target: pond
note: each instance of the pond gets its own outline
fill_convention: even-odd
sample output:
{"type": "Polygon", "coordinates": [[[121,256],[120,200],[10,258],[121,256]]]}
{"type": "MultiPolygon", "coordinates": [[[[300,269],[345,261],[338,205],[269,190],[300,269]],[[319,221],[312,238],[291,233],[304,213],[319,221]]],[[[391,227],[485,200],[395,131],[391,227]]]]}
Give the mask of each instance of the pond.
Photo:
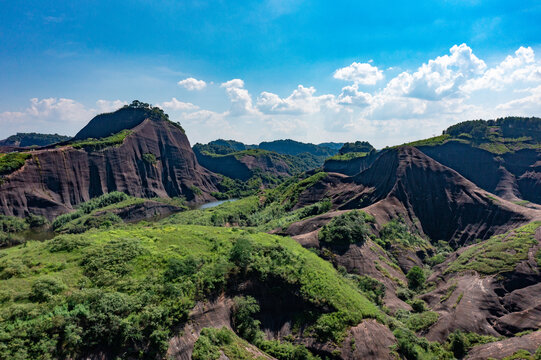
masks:
{"type": "Polygon", "coordinates": [[[226,199],[228,200],[223,200],[215,201],[211,202],[196,206],[195,209],[200,209],[202,210],[212,208],[220,205],[227,202],[230,202],[238,200],[239,199],[226,199]]]}

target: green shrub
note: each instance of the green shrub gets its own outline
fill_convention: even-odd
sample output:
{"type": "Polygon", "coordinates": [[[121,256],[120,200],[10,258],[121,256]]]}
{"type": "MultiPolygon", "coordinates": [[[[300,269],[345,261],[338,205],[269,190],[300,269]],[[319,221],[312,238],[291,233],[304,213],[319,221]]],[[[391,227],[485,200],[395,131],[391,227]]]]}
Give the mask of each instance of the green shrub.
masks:
{"type": "Polygon", "coordinates": [[[249,296],[246,297],[238,296],[233,299],[234,303],[232,311],[232,325],[236,332],[243,338],[253,343],[254,342],[261,339],[261,335],[259,330],[260,322],[252,317],[259,312],[260,308],[258,303],[254,298],[249,296]]]}
{"type": "Polygon", "coordinates": [[[406,301],[412,299],[415,294],[411,290],[406,288],[401,287],[399,288],[398,288],[396,293],[398,298],[404,301],[406,301]]]}
{"type": "Polygon", "coordinates": [[[421,299],[416,299],[412,301],[411,300],[410,304],[412,308],[415,313],[421,313],[426,311],[427,310],[426,303],[421,299]]]}
{"type": "Polygon", "coordinates": [[[252,257],[253,246],[251,242],[248,238],[242,237],[237,239],[234,244],[231,250],[230,256],[230,260],[236,265],[245,271],[251,261],[252,257]]]}
{"type": "Polygon", "coordinates": [[[107,137],[98,139],[89,138],[89,139],[75,141],[70,144],[73,148],[78,149],[83,149],[86,151],[97,151],[102,150],[109,147],[121,145],[124,141],[126,137],[132,133],[132,131],[126,129],[107,137]]]}
{"type": "Polygon", "coordinates": [[[10,216],[0,215],[0,232],[13,233],[19,232],[27,229],[29,224],[22,219],[17,217],[10,216]]]}
{"type": "Polygon", "coordinates": [[[21,168],[25,163],[32,155],[28,153],[24,153],[12,152],[13,153],[0,154],[0,175],[7,175],[21,168]]]}
{"type": "Polygon", "coordinates": [[[383,299],[385,295],[385,285],[381,282],[369,276],[363,275],[350,275],[356,281],[359,288],[370,300],[379,305],[383,305],[383,299]]]}
{"type": "Polygon", "coordinates": [[[320,240],[326,243],[343,244],[349,244],[354,243],[363,244],[370,234],[368,225],[365,223],[368,221],[372,221],[372,218],[364,212],[357,210],[353,210],[333,218],[329,223],[322,228],[319,234],[320,240]]]}
{"type": "Polygon", "coordinates": [[[426,247],[428,244],[426,240],[419,236],[411,233],[403,218],[397,218],[385,224],[382,228],[380,232],[380,236],[386,247],[390,246],[389,245],[398,243],[410,247],[415,247],[419,246],[426,247]]]}
{"type": "Polygon", "coordinates": [[[410,269],[406,276],[408,280],[408,285],[410,289],[414,290],[418,290],[423,288],[425,283],[426,278],[423,269],[422,270],[419,266],[415,266],[410,269]]]}
{"type": "Polygon", "coordinates": [[[31,288],[30,297],[31,300],[39,302],[45,302],[49,300],[52,296],[57,294],[61,292],[65,289],[65,286],[61,280],[56,278],[40,278],[33,283],[31,288]]]}
{"type": "Polygon", "coordinates": [[[152,165],[156,164],[157,162],[156,156],[154,154],[150,153],[146,153],[142,155],[143,160],[148,163],[152,165]]]}
{"type": "Polygon", "coordinates": [[[28,224],[30,228],[37,228],[45,225],[48,224],[48,220],[43,216],[31,214],[29,214],[25,219],[25,220],[28,224]]]}

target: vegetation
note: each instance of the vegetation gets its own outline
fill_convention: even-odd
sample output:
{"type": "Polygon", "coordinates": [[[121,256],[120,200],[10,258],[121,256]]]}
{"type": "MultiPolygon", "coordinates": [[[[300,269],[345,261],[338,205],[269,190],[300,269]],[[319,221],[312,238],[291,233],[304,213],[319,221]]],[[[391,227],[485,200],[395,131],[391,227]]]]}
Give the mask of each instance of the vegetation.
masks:
{"type": "Polygon", "coordinates": [[[340,342],[346,328],[356,324],[366,317],[382,318],[380,311],[359,290],[354,282],[343,277],[329,264],[291,239],[260,233],[253,233],[232,228],[148,224],[143,223],[111,230],[87,232],[83,235],[63,235],[47,242],[29,242],[27,246],[5,249],[0,260],[0,288],[10,295],[0,305],[0,331],[3,341],[0,350],[0,358],[41,358],[46,355],[59,358],[70,357],[104,346],[121,356],[164,354],[171,332],[175,325],[186,320],[188,312],[196,301],[221,292],[229,281],[239,281],[243,278],[258,279],[263,282],[272,279],[297,289],[290,296],[298,296],[310,306],[321,309],[316,318],[305,324],[320,338],[340,342]]]}
{"type": "Polygon", "coordinates": [[[323,227],[319,233],[320,240],[325,243],[343,245],[354,243],[363,244],[370,234],[367,222],[374,222],[374,218],[370,215],[364,212],[357,210],[353,210],[333,218],[328,224],[323,227]]]}
{"type": "Polygon", "coordinates": [[[13,153],[0,154],[0,175],[7,175],[21,168],[25,163],[31,156],[31,154],[22,152],[11,152],[13,153]]]}
{"type": "Polygon", "coordinates": [[[93,199],[81,204],[76,211],[58,216],[52,223],[52,229],[59,232],[76,233],[81,233],[94,227],[98,228],[109,222],[109,225],[120,222],[111,214],[103,214],[97,217],[88,216],[97,210],[101,210],[115,204],[122,207],[127,205],[126,201],[130,201],[130,204],[145,201],[141,199],[130,197],[122,192],[114,191],[93,199]]]}
{"type": "Polygon", "coordinates": [[[349,161],[354,159],[361,158],[368,156],[371,153],[365,152],[347,152],[349,153],[342,154],[338,154],[329,158],[326,159],[326,161],[349,161]]]}
{"type": "Polygon", "coordinates": [[[148,163],[152,165],[155,165],[157,162],[156,156],[154,154],[150,153],[146,153],[142,155],[143,160],[148,163]]]}
{"type": "Polygon", "coordinates": [[[369,153],[374,150],[375,150],[373,146],[368,142],[364,141],[357,141],[355,142],[349,142],[344,144],[339,151],[339,154],[342,155],[349,153],[369,153]]]}
{"type": "Polygon", "coordinates": [[[32,147],[30,146],[45,146],[56,143],[69,140],[71,137],[54,134],[27,133],[26,133],[17,133],[16,135],[12,135],[5,139],[0,141],[0,145],[7,146],[32,147]]]}
{"type": "Polygon", "coordinates": [[[457,259],[450,263],[445,272],[458,272],[468,270],[474,270],[483,275],[502,273],[512,271],[516,266],[520,262],[527,258],[529,249],[538,243],[534,236],[537,229],[541,225],[541,221],[536,221],[500,235],[496,235],[485,241],[471,246],[459,255],[457,259]]]}
{"type": "Polygon", "coordinates": [[[422,146],[434,146],[443,144],[451,141],[464,143],[476,147],[480,148],[495,154],[502,154],[528,148],[533,149],[537,149],[541,148],[541,118],[533,118],[508,117],[494,120],[475,120],[462,122],[454,125],[445,130],[442,135],[428,139],[412,142],[405,145],[421,147],[422,146]]]}
{"type": "Polygon", "coordinates": [[[418,266],[414,266],[407,272],[406,276],[408,280],[408,287],[413,290],[418,290],[424,287],[424,282],[425,284],[426,278],[423,269],[422,269],[418,266]]]}
{"type": "Polygon", "coordinates": [[[97,151],[102,150],[109,147],[121,145],[124,141],[126,137],[130,135],[132,131],[126,129],[110,136],[98,139],[89,138],[82,140],[77,140],[70,143],[70,146],[77,149],[83,149],[86,151],[97,151]]]}
{"type": "Polygon", "coordinates": [[[402,217],[391,220],[383,226],[380,232],[380,243],[383,247],[388,249],[393,245],[400,245],[406,248],[416,248],[427,249],[432,247],[428,241],[417,234],[412,233],[402,217]]]}

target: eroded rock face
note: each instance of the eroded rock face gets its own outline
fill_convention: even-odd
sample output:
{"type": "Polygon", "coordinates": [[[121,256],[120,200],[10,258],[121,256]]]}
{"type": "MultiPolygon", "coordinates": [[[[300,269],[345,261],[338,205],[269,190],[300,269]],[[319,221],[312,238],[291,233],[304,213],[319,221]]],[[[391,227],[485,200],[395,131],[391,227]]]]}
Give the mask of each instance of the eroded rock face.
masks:
{"type": "Polygon", "coordinates": [[[523,199],[537,203],[541,203],[541,193],[538,188],[541,184],[541,173],[539,165],[541,158],[541,152],[531,149],[526,149],[500,155],[496,155],[482,149],[475,148],[467,144],[456,142],[449,142],[442,145],[418,147],[420,150],[437,161],[455,170],[478,186],[507,200],[523,199]]]}
{"type": "Polygon", "coordinates": [[[384,223],[400,216],[421,233],[436,241],[440,240],[451,241],[453,246],[457,247],[477,239],[485,239],[496,233],[501,233],[539,217],[541,211],[524,207],[494,196],[481,189],[455,171],[437,162],[414,147],[400,147],[385,152],[367,169],[353,177],[332,173],[308,189],[299,196],[299,207],[314,203],[326,197],[331,199],[337,209],[362,209],[374,215],[378,223],[384,223]]]}
{"type": "Polygon", "coordinates": [[[201,167],[197,161],[184,132],[168,121],[146,119],[134,127],[121,145],[110,147],[100,151],[87,151],[66,146],[33,151],[32,156],[22,168],[6,177],[0,187],[0,213],[5,215],[24,216],[30,213],[44,216],[50,219],[69,211],[76,205],[108,192],[121,191],[133,196],[142,197],[168,197],[185,196],[189,202],[203,202],[215,199],[209,193],[217,190],[218,176],[201,167]],[[153,154],[156,160],[154,164],[144,159],[144,154],[153,154]]]}
{"type": "Polygon", "coordinates": [[[342,345],[341,354],[342,359],[376,360],[397,359],[391,352],[390,347],[396,343],[396,339],[388,327],[379,323],[375,320],[365,320],[360,324],[350,329],[349,333],[342,345]]]}
{"type": "Polygon", "coordinates": [[[474,271],[470,271],[459,273],[447,273],[446,270],[450,262],[455,260],[459,254],[468,249],[463,248],[454,253],[446,262],[434,268],[434,272],[427,281],[435,283],[436,289],[422,296],[432,310],[438,312],[440,316],[437,322],[427,330],[426,336],[429,340],[444,341],[450,333],[457,329],[481,334],[497,336],[512,336],[520,332],[539,329],[541,325],[541,277],[536,260],[534,256],[541,247],[541,228],[538,228],[534,238],[539,242],[529,250],[528,258],[520,263],[510,272],[494,275],[483,276],[474,271]]]}
{"type": "Polygon", "coordinates": [[[537,331],[533,333],[519,337],[515,337],[495,342],[477,346],[470,350],[466,358],[469,360],[482,360],[490,358],[501,359],[512,355],[519,350],[526,350],[533,354],[541,344],[541,331],[537,331]]]}

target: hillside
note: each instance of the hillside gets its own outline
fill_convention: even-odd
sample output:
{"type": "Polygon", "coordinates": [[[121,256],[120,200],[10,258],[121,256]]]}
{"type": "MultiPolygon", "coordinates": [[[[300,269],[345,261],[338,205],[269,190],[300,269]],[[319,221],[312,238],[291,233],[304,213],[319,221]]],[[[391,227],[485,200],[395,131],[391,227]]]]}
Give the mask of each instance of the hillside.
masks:
{"type": "Polygon", "coordinates": [[[19,147],[44,146],[69,140],[71,137],[55,134],[50,134],[28,133],[18,133],[15,135],[10,136],[4,140],[0,140],[0,146],[19,147]]]}
{"type": "Polygon", "coordinates": [[[541,155],[541,118],[504,118],[486,121],[482,120],[464,122],[450,127],[439,137],[418,141],[411,144],[439,162],[455,170],[482,188],[498,195],[507,200],[523,203],[532,202],[541,204],[541,194],[538,190],[541,183],[541,171],[540,167],[541,155]]]}
{"type": "Polygon", "coordinates": [[[296,156],[281,154],[271,151],[255,149],[236,151],[229,148],[226,149],[215,146],[210,147],[204,145],[196,144],[193,149],[199,163],[204,167],[213,172],[224,175],[230,178],[245,181],[252,179],[262,182],[263,185],[270,185],[280,183],[283,179],[293,175],[316,168],[320,163],[319,159],[308,153],[304,153],[296,156]]]}
{"type": "Polygon", "coordinates": [[[9,172],[4,173],[0,185],[0,212],[6,215],[25,216],[30,213],[45,216],[50,219],[71,210],[78,204],[108,192],[121,191],[136,197],[185,197],[188,202],[194,203],[207,201],[214,198],[209,193],[218,191],[217,185],[221,179],[200,166],[181,127],[171,121],[157,108],[152,109],[137,103],[112,113],[97,116],[71,141],[58,146],[51,146],[17,154],[24,160],[14,163],[11,153],[0,158],[0,162],[10,157],[9,172]],[[109,136],[109,133],[119,130],[119,124],[129,127],[109,136]],[[82,139],[83,134],[106,137],[82,139]]]}

